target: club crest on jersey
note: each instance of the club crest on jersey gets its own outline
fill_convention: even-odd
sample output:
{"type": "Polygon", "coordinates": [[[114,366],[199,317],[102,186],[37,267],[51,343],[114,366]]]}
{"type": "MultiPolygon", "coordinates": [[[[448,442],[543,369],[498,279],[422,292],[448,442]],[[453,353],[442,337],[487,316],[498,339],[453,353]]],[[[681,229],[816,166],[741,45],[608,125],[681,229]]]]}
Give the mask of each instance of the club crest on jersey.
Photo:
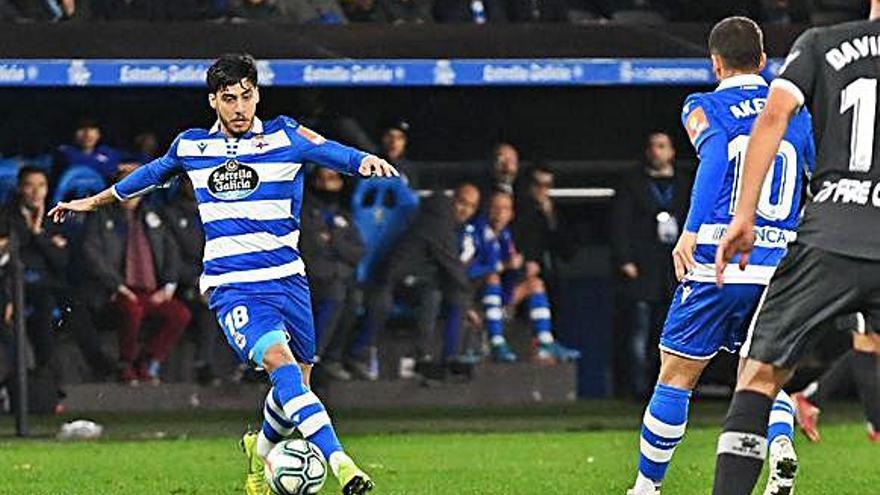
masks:
{"type": "Polygon", "coordinates": [[[260,181],[259,176],[254,168],[234,160],[228,160],[227,162],[211,172],[208,182],[208,188],[211,194],[215,197],[222,200],[241,200],[251,195],[258,188],[260,181]]]}

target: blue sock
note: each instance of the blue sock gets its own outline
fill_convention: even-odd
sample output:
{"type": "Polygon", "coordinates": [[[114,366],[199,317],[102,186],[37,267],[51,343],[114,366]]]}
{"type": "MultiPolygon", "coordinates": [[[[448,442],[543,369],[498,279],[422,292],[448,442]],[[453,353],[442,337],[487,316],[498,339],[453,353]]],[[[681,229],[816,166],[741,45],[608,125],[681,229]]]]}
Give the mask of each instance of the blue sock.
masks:
{"type": "Polygon", "coordinates": [[[500,284],[487,284],[484,289],[483,297],[482,301],[484,310],[486,328],[490,339],[503,339],[503,332],[502,289],[500,284]]]}
{"type": "MultiPolygon", "coordinates": [[[[278,368],[269,375],[275,391],[273,398],[275,405],[280,405],[283,413],[289,424],[293,424],[303,437],[317,446],[328,461],[334,452],[342,451],[342,447],[337,437],[329,416],[319,398],[312,392],[305,387],[299,365],[291,364],[278,368]]],[[[271,422],[267,417],[264,425],[271,422]]]]}
{"type": "Polygon", "coordinates": [[[455,357],[458,352],[458,344],[464,309],[461,305],[455,304],[448,305],[444,329],[443,360],[449,360],[455,357]]]}
{"type": "Polygon", "coordinates": [[[690,391],[669,386],[658,383],[646,410],[641,431],[639,470],[641,475],[657,484],[661,483],[664,478],[675,449],[682,439],[685,432],[691,393],[690,391]]]}
{"type": "Polygon", "coordinates": [[[546,293],[541,292],[530,295],[527,301],[533,331],[535,336],[537,336],[542,343],[548,343],[553,341],[551,330],[552,330],[552,317],[550,305],[546,293]]]}
{"type": "Polygon", "coordinates": [[[327,328],[334,311],[339,302],[332,299],[321,299],[316,303],[314,310],[315,342],[321,342],[321,338],[328,329],[327,328]]]}
{"type": "Polygon", "coordinates": [[[768,423],[767,441],[769,446],[775,438],[782,436],[788,437],[792,441],[794,434],[794,405],[789,395],[785,391],[780,391],[776,397],[772,407],[768,423]]]}

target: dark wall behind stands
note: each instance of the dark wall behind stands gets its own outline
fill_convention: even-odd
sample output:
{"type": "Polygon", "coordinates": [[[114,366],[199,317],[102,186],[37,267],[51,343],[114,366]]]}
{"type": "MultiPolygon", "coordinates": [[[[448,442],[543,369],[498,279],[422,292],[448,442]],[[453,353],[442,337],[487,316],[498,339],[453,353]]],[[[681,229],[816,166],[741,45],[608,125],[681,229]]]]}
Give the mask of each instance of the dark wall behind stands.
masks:
{"type": "MultiPolygon", "coordinates": [[[[552,57],[699,57],[707,55],[706,41],[711,25],[678,23],[658,27],[610,23],[584,25],[542,24],[476,26],[454,25],[400,25],[303,26],[272,23],[252,23],[236,25],[200,22],[152,23],[120,22],[74,22],[55,24],[4,25],[0,33],[0,58],[212,58],[223,52],[245,50],[264,58],[481,58],[552,57]]],[[[795,25],[768,25],[764,27],[768,56],[784,56],[793,41],[806,27],[795,25]]]]}
{"type": "MultiPolygon", "coordinates": [[[[594,88],[545,88],[489,88],[339,89],[306,90],[285,88],[263,88],[259,114],[267,118],[282,113],[298,118],[305,116],[316,97],[322,102],[326,114],[354,116],[375,139],[383,123],[395,118],[404,118],[411,123],[411,158],[419,160],[465,160],[486,158],[492,143],[506,139],[518,146],[526,159],[582,160],[589,159],[627,159],[639,156],[645,134],[653,130],[668,130],[684,156],[693,155],[679,122],[681,104],[687,93],[709,89],[692,87],[594,88]]],[[[0,106],[4,114],[0,122],[0,155],[40,153],[69,140],[76,121],[84,116],[95,116],[102,124],[108,144],[126,148],[136,133],[146,130],[155,131],[165,145],[186,127],[208,127],[214,122],[204,91],[193,89],[0,89],[0,106]]]]}

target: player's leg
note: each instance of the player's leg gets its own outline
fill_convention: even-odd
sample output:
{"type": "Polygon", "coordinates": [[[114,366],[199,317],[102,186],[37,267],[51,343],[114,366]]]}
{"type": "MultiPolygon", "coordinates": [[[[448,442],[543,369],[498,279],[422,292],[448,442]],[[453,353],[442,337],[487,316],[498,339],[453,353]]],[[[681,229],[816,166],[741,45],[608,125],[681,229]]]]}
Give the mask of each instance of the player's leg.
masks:
{"type": "Polygon", "coordinates": [[[814,344],[820,336],[817,330],[822,323],[834,316],[848,311],[858,301],[860,294],[851,277],[853,273],[863,269],[859,262],[800,244],[792,244],[773,278],[756,321],[748,350],[749,356],[739,375],[737,387],[719,437],[713,495],[746,495],[752,493],[767,454],[767,429],[774,400],[801,355],[814,344]]]}
{"type": "Polygon", "coordinates": [[[527,278],[516,288],[525,292],[525,297],[534,337],[538,344],[537,353],[538,359],[550,359],[563,362],[573,361],[582,357],[580,352],[562,345],[555,340],[552,329],[552,315],[550,303],[547,293],[545,284],[541,278],[536,276],[527,278]]]}
{"type": "Polygon", "coordinates": [[[485,325],[489,339],[492,358],[499,362],[514,362],[517,358],[509,346],[504,335],[503,306],[503,293],[500,276],[496,274],[488,275],[483,285],[481,302],[483,307],[485,325]]]}
{"type": "Polygon", "coordinates": [[[878,354],[880,350],[880,335],[871,331],[854,334],[852,372],[859,396],[863,406],[867,423],[868,437],[871,442],[880,442],[880,358],[878,354]]]}
{"type": "Polygon", "coordinates": [[[686,429],[690,399],[692,391],[709,360],[689,359],[661,350],[661,368],[658,381],[644,414],[640,438],[640,451],[637,477],[632,489],[628,491],[628,495],[651,495],[658,493],[672,459],[675,449],[682,440],[686,429]]]}
{"type": "Polygon", "coordinates": [[[730,286],[720,289],[709,283],[686,282],[677,288],[661,337],[661,367],[657,385],[646,409],[641,432],[640,445],[639,470],[635,484],[629,493],[633,495],[653,494],[659,492],[676,448],[682,440],[685,432],[691,393],[710,359],[722,348],[735,349],[744,337],[747,322],[756,305],[761,293],[761,286],[743,285],[730,286]]]}

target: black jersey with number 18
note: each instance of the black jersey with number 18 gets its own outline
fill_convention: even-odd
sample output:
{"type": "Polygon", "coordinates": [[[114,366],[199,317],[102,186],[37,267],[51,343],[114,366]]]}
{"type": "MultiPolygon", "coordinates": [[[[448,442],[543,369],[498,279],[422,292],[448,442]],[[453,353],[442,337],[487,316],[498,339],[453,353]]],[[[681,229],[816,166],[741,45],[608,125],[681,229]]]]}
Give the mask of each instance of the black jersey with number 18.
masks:
{"type": "Polygon", "coordinates": [[[878,127],[878,80],[880,76],[880,22],[860,21],[805,31],[795,43],[773,87],[786,90],[812,110],[817,150],[816,164],[810,187],[812,199],[806,206],[798,237],[802,242],[826,250],[859,258],[880,259],[880,139],[875,139],[878,127]]]}

